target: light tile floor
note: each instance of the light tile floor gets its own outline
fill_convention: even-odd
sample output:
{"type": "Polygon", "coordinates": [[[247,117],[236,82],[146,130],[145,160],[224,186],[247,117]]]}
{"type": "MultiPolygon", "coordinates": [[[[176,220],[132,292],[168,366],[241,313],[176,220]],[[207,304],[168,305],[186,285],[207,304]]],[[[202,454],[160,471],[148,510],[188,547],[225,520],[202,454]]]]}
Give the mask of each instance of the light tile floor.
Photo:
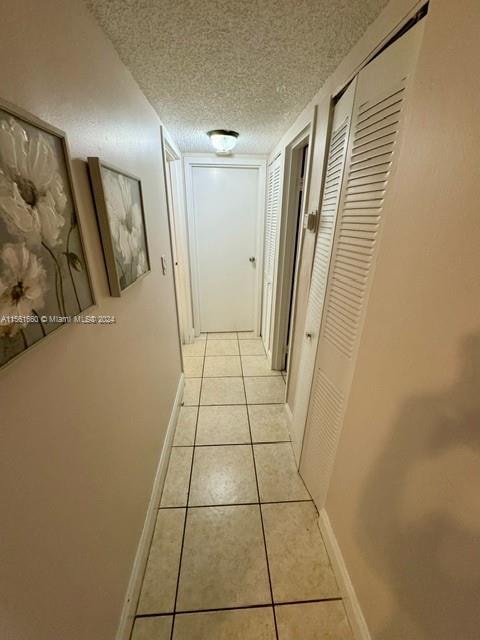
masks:
{"type": "Polygon", "coordinates": [[[184,352],[186,384],[165,484],[137,611],[132,640],[349,640],[353,638],[317,522],[316,510],[297,471],[290,442],[284,406],[285,374],[269,370],[262,342],[250,333],[203,334],[191,345],[185,345],[184,352]]]}

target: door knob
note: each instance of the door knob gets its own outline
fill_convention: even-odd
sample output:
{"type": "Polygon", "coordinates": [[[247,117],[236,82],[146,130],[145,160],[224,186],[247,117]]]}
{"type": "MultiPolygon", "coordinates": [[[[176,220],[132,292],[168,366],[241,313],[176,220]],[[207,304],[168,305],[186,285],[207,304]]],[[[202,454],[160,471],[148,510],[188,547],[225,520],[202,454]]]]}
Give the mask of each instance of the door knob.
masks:
{"type": "Polygon", "coordinates": [[[249,262],[253,263],[252,264],[256,262],[256,258],[254,256],[250,256],[252,257],[249,257],[249,262]]]}
{"type": "Polygon", "coordinates": [[[305,335],[306,339],[310,341],[313,337],[313,334],[310,332],[306,332],[305,335]]]}

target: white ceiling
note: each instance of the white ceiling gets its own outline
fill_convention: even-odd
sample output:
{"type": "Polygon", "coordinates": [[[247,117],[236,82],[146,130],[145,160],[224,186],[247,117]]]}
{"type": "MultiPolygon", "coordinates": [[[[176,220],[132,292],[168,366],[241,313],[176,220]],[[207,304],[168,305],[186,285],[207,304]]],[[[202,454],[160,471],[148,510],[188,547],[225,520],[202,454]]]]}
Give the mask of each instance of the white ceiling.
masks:
{"type": "Polygon", "coordinates": [[[385,5],[386,0],[168,0],[86,0],[87,5],[99,22],[182,151],[203,152],[211,150],[206,130],[226,127],[240,132],[236,153],[268,153],[385,5]]]}

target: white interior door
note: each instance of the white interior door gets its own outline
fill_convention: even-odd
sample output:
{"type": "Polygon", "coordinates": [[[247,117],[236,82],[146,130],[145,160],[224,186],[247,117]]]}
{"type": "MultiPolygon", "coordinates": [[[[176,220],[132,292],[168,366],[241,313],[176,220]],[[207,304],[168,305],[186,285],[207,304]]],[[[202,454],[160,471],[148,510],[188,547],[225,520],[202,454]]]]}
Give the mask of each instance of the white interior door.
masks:
{"type": "Polygon", "coordinates": [[[318,507],[324,506],[346,407],[375,266],[384,218],[384,201],[392,187],[403,125],[406,95],[410,77],[413,73],[424,24],[420,22],[369,64],[358,74],[350,139],[348,149],[326,294],[305,438],[300,468],[305,481],[318,507]]]}
{"type": "Polygon", "coordinates": [[[187,229],[183,202],[180,196],[180,185],[182,185],[181,160],[176,158],[167,150],[165,167],[166,173],[166,184],[172,248],[173,267],[176,289],[181,342],[188,343],[193,340],[193,314],[191,300],[191,289],[188,250],[187,229]]]}
{"type": "Polygon", "coordinates": [[[262,323],[262,337],[267,355],[270,351],[273,297],[273,284],[275,272],[275,260],[277,244],[279,211],[281,199],[281,157],[279,156],[269,165],[267,175],[267,191],[263,258],[264,262],[263,267],[262,323]]]}
{"type": "Polygon", "coordinates": [[[259,193],[259,167],[213,166],[193,166],[192,168],[193,219],[196,259],[198,306],[200,332],[210,332],[254,330],[256,326],[255,317],[257,224],[259,193]]]}
{"type": "Polygon", "coordinates": [[[329,267],[345,162],[348,144],[355,91],[355,81],[353,81],[336,105],[334,110],[326,169],[325,179],[313,265],[305,321],[304,335],[302,339],[298,372],[298,380],[295,390],[291,429],[292,443],[297,463],[299,465],[306,422],[322,315],[329,267]]]}

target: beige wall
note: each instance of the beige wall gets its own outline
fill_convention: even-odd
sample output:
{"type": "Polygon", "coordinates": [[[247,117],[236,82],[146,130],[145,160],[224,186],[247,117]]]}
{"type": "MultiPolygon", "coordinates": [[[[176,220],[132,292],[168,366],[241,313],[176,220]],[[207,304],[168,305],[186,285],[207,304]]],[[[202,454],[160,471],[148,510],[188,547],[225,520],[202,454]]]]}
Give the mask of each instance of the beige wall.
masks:
{"type": "Polygon", "coordinates": [[[68,326],[55,334],[0,372],[0,637],[4,640],[113,640],[124,597],[180,375],[180,361],[171,270],[166,277],[161,276],[160,256],[170,254],[160,146],[159,120],[80,0],[2,0],[0,28],[1,96],[68,132],[81,218],[98,306],[94,312],[116,315],[117,325],[106,328],[68,326]],[[96,155],[142,177],[153,272],[117,300],[109,297],[102,254],[84,161],[87,155],[96,155]]]}
{"type": "MultiPolygon", "coordinates": [[[[480,4],[475,0],[454,3],[447,0],[431,0],[410,107],[410,117],[392,203],[389,209],[344,429],[326,507],[374,640],[474,640],[480,627],[479,599],[480,481],[479,452],[480,396],[480,179],[479,112],[480,4]]],[[[320,156],[327,130],[329,97],[338,91],[372,51],[416,4],[414,0],[392,0],[271,153],[270,159],[283,151],[304,124],[310,106],[318,105],[315,144],[320,156]]],[[[322,172],[320,160],[311,175],[309,210],[318,207],[322,172]]]]}
{"type": "Polygon", "coordinates": [[[392,199],[386,210],[386,221],[344,429],[326,507],[374,640],[473,640],[478,637],[480,625],[480,575],[479,571],[480,509],[480,319],[480,163],[479,130],[480,80],[480,4],[475,0],[453,3],[449,0],[432,0],[409,107],[409,116],[392,199]]]}

